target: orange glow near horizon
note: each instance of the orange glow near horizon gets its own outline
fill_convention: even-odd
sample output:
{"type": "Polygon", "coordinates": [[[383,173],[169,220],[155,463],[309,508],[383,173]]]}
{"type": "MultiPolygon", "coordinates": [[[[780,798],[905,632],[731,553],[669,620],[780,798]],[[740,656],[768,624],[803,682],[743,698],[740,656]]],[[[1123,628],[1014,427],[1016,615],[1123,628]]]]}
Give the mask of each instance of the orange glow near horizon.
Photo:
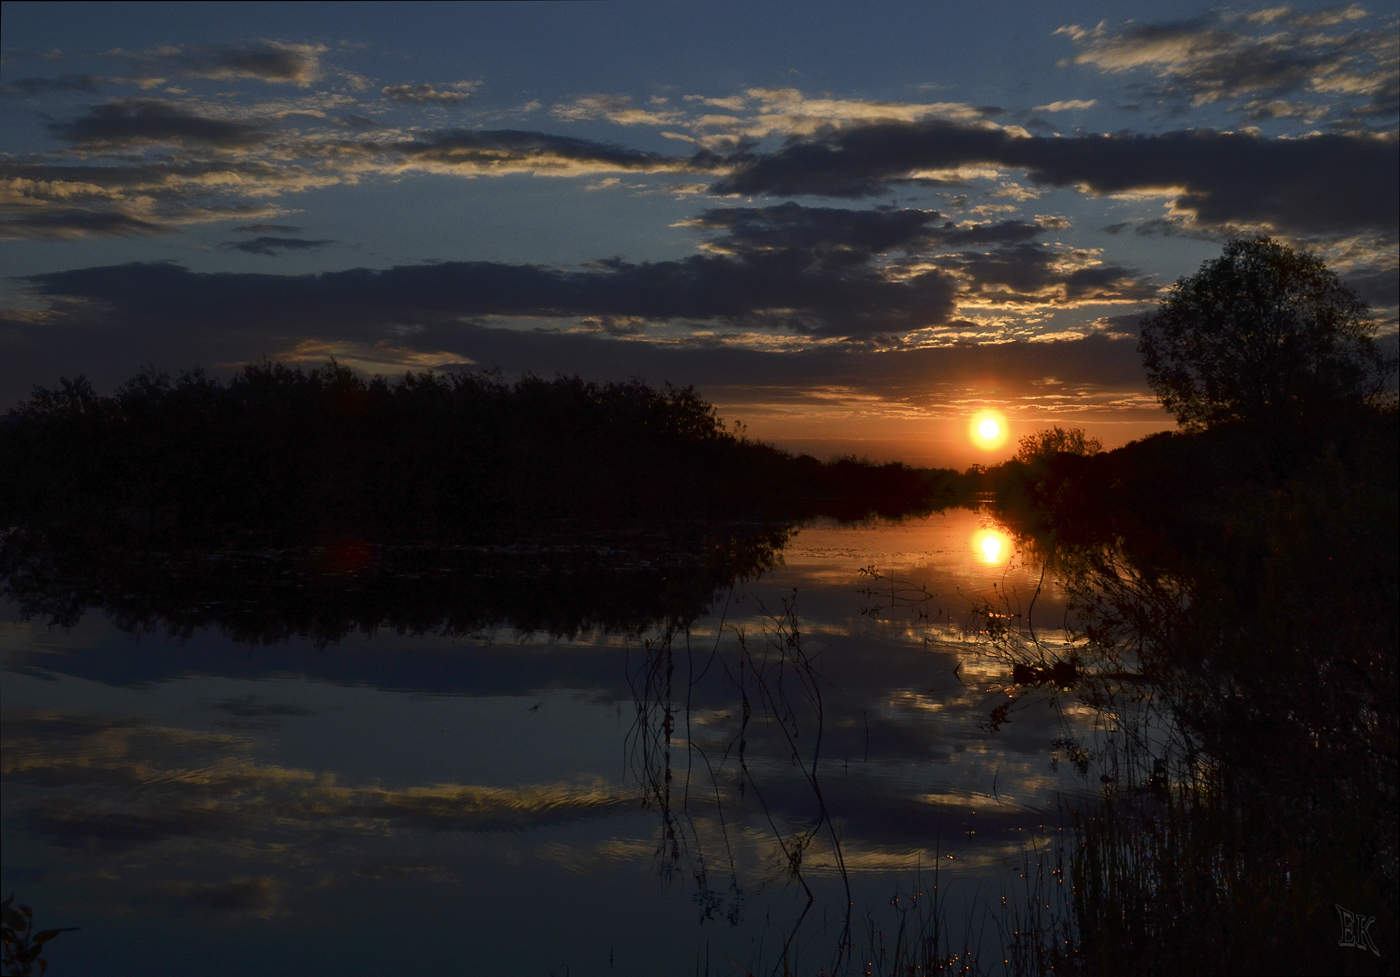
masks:
{"type": "Polygon", "coordinates": [[[1007,420],[1001,413],[989,409],[980,411],[973,415],[969,424],[969,435],[972,441],[977,447],[988,451],[997,449],[1004,445],[1008,438],[1007,420]]]}

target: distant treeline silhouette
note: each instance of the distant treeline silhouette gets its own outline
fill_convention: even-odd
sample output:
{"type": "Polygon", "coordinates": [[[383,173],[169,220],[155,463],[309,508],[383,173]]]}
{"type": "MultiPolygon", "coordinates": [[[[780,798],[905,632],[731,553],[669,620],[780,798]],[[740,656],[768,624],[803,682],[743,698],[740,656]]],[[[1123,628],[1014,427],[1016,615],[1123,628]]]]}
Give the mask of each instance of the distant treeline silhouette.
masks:
{"type": "Polygon", "coordinates": [[[657,390],[639,381],[599,384],[572,377],[510,381],[486,373],[408,373],[397,380],[366,379],[336,362],[309,371],[272,362],[247,366],[225,383],[196,369],[174,378],[148,369],[125,383],[111,396],[99,396],[83,376],[35,393],[0,420],[0,520],[50,537],[198,543],[268,540],[291,544],[341,538],[494,540],[547,531],[552,527],[649,524],[702,520],[788,520],[824,514],[847,518],[926,511],[952,500],[957,473],[843,460],[825,463],[736,436],[692,388],[657,390]]]}

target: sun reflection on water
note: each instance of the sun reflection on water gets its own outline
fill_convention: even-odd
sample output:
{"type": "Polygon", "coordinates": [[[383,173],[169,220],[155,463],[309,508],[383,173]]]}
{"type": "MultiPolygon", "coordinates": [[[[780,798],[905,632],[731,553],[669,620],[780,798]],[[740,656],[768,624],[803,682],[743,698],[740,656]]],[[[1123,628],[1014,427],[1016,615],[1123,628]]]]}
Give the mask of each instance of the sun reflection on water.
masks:
{"type": "Polygon", "coordinates": [[[1012,551],[1012,541],[1007,534],[997,529],[984,527],[977,530],[971,537],[971,545],[978,560],[983,564],[995,566],[1004,565],[1009,561],[1012,551]]]}

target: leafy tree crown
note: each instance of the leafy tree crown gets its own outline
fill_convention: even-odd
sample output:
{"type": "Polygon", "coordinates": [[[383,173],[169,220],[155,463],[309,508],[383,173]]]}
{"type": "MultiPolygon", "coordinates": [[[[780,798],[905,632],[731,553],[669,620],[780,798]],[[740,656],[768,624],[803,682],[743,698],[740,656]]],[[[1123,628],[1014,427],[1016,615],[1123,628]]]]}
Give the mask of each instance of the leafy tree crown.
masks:
{"type": "Polygon", "coordinates": [[[1388,368],[1373,338],[1375,327],[1365,304],[1318,258],[1264,237],[1230,240],[1220,258],[1205,262],[1195,275],[1178,280],[1158,309],[1144,320],[1139,346],[1149,382],[1163,403],[1185,427],[1197,429],[1231,421],[1278,423],[1296,422],[1379,394],[1388,368]]]}

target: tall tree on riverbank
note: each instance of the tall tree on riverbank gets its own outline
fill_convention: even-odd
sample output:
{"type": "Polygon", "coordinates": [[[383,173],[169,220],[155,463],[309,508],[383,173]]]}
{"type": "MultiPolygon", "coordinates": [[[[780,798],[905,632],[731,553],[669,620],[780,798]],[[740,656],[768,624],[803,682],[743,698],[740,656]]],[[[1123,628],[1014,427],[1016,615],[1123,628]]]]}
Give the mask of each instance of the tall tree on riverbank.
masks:
{"type": "Polygon", "coordinates": [[[1139,345],[1149,382],[1164,404],[1185,428],[1198,429],[1235,421],[1271,424],[1294,423],[1363,401],[1382,390],[1389,367],[1373,339],[1376,329],[1365,304],[1318,258],[1264,237],[1230,240],[1221,258],[1206,262],[1195,275],[1178,280],[1158,310],[1145,319],[1139,345]]]}

